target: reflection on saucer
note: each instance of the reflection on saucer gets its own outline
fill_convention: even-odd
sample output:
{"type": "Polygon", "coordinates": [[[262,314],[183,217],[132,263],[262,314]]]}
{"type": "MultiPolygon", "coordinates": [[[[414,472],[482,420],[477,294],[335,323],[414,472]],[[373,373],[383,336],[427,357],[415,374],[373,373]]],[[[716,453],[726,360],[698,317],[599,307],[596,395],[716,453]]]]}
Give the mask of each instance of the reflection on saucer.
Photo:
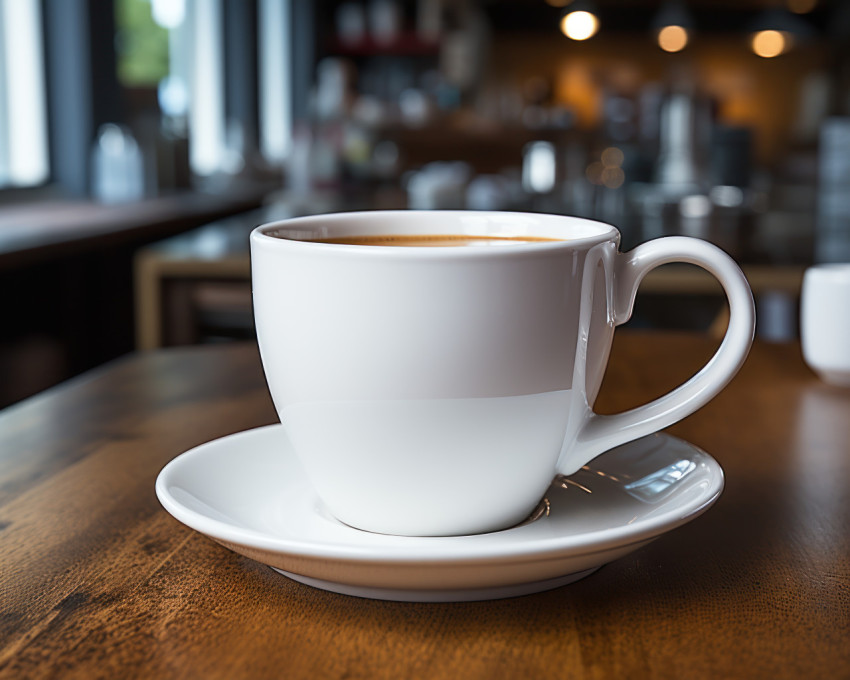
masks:
{"type": "Polygon", "coordinates": [[[696,470],[696,463],[691,460],[679,460],[636,481],[626,484],[623,488],[634,497],[649,503],[658,503],[668,494],[674,492],[674,486],[682,482],[686,476],[696,470]]]}

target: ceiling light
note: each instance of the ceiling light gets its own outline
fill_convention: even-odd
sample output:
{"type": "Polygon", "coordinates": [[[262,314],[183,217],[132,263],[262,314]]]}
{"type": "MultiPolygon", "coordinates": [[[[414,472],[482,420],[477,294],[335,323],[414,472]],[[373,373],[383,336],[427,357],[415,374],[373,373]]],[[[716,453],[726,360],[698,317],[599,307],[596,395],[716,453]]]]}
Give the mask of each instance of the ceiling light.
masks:
{"type": "Polygon", "coordinates": [[[751,42],[751,47],[753,52],[758,56],[765,58],[772,58],[780,55],[786,52],[791,46],[792,42],[789,34],[780,31],[772,30],[763,30],[752,35],[751,42]]]}
{"type": "Polygon", "coordinates": [[[590,38],[597,33],[599,26],[599,21],[595,14],[582,10],[575,10],[566,14],[561,21],[560,27],[563,34],[567,37],[573,40],[582,41],[590,38]]]}
{"type": "Polygon", "coordinates": [[[669,25],[664,27],[658,32],[657,39],[659,47],[666,52],[679,52],[687,46],[689,38],[687,30],[681,26],[675,25],[669,25]]]}
{"type": "Polygon", "coordinates": [[[761,13],[751,27],[751,34],[750,45],[753,52],[757,55],[764,58],[772,58],[788,52],[797,43],[812,38],[815,34],[815,30],[806,21],[784,9],[774,8],[761,13]]]}
{"type": "Polygon", "coordinates": [[[687,45],[694,27],[694,19],[683,2],[672,1],[664,4],[655,15],[652,21],[651,26],[656,36],[657,43],[662,50],[669,52],[678,52],[684,49],[687,45]]]}

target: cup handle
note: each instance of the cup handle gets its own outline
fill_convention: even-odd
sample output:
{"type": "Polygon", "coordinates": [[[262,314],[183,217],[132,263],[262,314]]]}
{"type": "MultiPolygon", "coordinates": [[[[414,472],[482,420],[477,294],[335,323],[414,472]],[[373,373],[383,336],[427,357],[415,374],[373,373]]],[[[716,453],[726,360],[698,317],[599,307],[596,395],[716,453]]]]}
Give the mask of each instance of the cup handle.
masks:
{"type": "Polygon", "coordinates": [[[570,475],[598,455],[614,447],[658,431],[682,419],[703,406],[725,387],[744,363],[752,343],[755,327],[755,311],[752,293],[745,276],[734,260],[719,248],[705,241],[693,238],[672,236],[647,242],[626,253],[617,253],[614,269],[613,325],[620,325],[631,317],[637,289],[644,276],[655,267],[672,262],[682,262],[698,265],[716,277],[723,287],[729,303],[730,315],[727,331],[717,352],[701,370],[686,382],[667,394],[645,405],[615,415],[599,415],[588,404],[574,444],[562,456],[558,466],[559,474],[570,475]]]}

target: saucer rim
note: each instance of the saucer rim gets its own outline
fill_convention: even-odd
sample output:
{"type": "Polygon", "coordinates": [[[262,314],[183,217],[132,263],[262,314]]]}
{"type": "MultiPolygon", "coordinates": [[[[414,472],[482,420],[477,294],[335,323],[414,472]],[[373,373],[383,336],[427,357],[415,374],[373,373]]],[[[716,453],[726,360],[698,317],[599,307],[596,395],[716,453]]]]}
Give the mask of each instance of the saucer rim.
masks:
{"type": "MultiPolygon", "coordinates": [[[[204,455],[210,448],[225,445],[233,439],[270,436],[284,427],[277,423],[230,434],[198,445],[177,456],[163,467],[156,480],[156,495],[166,511],[183,524],[217,541],[284,555],[295,555],[303,559],[317,559],[366,564],[371,562],[403,564],[419,563],[438,564],[473,564],[497,559],[504,564],[521,564],[528,561],[537,561],[543,556],[553,559],[590,555],[652,540],[695,519],[715,503],[725,487],[725,476],[721,466],[712,456],[699,447],[683,439],[661,432],[649,436],[675,442],[697,452],[712,471],[711,486],[697,499],[699,503],[686,504],[671,518],[670,512],[632,524],[579,534],[541,538],[525,545],[512,543],[508,540],[479,545],[473,536],[420,537],[387,536],[396,543],[390,545],[318,544],[296,539],[278,537],[211,518],[187,507],[174,498],[168,488],[168,479],[181,467],[204,455]]],[[[515,527],[497,533],[509,537],[525,527],[515,527]]]]}

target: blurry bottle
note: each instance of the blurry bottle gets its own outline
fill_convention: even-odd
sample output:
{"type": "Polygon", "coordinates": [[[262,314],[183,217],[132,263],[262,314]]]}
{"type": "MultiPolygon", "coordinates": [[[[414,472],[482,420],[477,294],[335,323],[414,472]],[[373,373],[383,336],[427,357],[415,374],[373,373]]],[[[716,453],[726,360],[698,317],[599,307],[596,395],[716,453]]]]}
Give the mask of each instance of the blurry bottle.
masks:
{"type": "Polygon", "coordinates": [[[616,92],[610,92],[604,97],[603,112],[605,138],[613,143],[621,144],[634,141],[638,131],[638,108],[632,98],[616,92]]]}
{"type": "Polygon", "coordinates": [[[364,8],[359,2],[344,2],[337,7],[335,18],[337,35],[340,42],[347,45],[356,45],[363,42],[366,34],[366,18],[364,8]]]}
{"type": "Polygon", "coordinates": [[[298,146],[294,150],[290,170],[291,182],[311,188],[328,187],[337,184],[342,175],[346,142],[346,126],[352,107],[355,70],[353,64],[347,60],[328,57],[319,62],[317,70],[317,82],[311,105],[311,117],[309,123],[299,131],[294,143],[298,146]]]}
{"type": "Polygon", "coordinates": [[[506,200],[507,194],[503,186],[504,179],[498,175],[477,175],[469,184],[466,191],[466,209],[471,210],[491,211],[504,210],[508,207],[506,200]]]}
{"type": "Polygon", "coordinates": [[[153,184],[149,181],[148,185],[153,192],[158,193],[190,188],[192,177],[191,169],[189,163],[189,146],[186,120],[162,117],[157,123],[154,138],[154,144],[152,164],[153,184]]]}
{"type": "Polygon", "coordinates": [[[447,82],[458,90],[461,95],[467,94],[481,83],[487,57],[490,30],[486,15],[481,9],[469,2],[454,2],[445,4],[450,19],[443,31],[440,49],[440,70],[447,82]]]}
{"type": "Polygon", "coordinates": [[[454,162],[434,162],[427,164],[420,170],[413,174],[407,183],[408,205],[409,209],[428,210],[465,209],[467,187],[471,174],[471,168],[465,163],[458,161],[454,162]]]}
{"type": "Polygon", "coordinates": [[[638,139],[642,154],[654,159],[658,151],[661,115],[664,102],[664,89],[659,83],[649,83],[642,88],[638,100],[638,139]]]}
{"type": "Polygon", "coordinates": [[[815,257],[818,262],[850,262],[850,117],[832,117],[823,122],[820,136],[817,231],[815,241],[815,257]]]}
{"type": "Polygon", "coordinates": [[[666,188],[672,193],[689,194],[699,187],[701,177],[698,145],[698,116],[697,103],[693,97],[687,94],[675,93],[666,100],[662,108],[660,125],[659,154],[656,169],[656,182],[666,188]]]}
{"type": "Polygon", "coordinates": [[[139,200],[144,197],[144,165],[142,153],[135,139],[128,129],[115,124],[105,124],[99,129],[92,153],[92,193],[95,199],[104,203],[118,203],[139,200]]]}
{"type": "Polygon", "coordinates": [[[556,150],[553,143],[546,141],[535,141],[527,144],[523,150],[522,179],[523,189],[530,194],[543,195],[552,193],[556,187],[557,177],[557,169],[556,150]]]}
{"type": "Polygon", "coordinates": [[[395,0],[371,0],[368,13],[369,19],[369,30],[375,42],[381,45],[391,44],[399,39],[401,32],[401,25],[402,21],[401,8],[395,0]]]}
{"type": "Polygon", "coordinates": [[[189,96],[185,83],[181,77],[172,74],[162,79],[158,85],[157,96],[161,115],[158,120],[155,147],[155,185],[158,192],[179,189],[188,189],[191,185],[192,175],[189,160],[188,112],[189,96]]]}
{"type": "Polygon", "coordinates": [[[751,128],[718,124],[713,127],[710,157],[710,179],[713,186],[724,186],[737,187],[743,189],[749,187],[752,168],[753,135],[751,128]]]}
{"type": "Polygon", "coordinates": [[[312,189],[311,162],[312,131],[310,125],[304,122],[295,124],[293,132],[292,149],[288,161],[288,184],[291,191],[296,195],[305,195],[312,189]]]}
{"type": "Polygon", "coordinates": [[[595,186],[588,179],[586,172],[588,168],[588,149],[580,142],[574,139],[566,145],[563,153],[564,165],[564,179],[561,192],[564,209],[567,213],[575,216],[591,218],[594,216],[595,196],[595,186]]]}
{"type": "Polygon", "coordinates": [[[431,100],[426,93],[419,89],[413,88],[409,88],[400,93],[398,102],[398,106],[402,121],[406,125],[410,127],[424,127],[432,117],[434,108],[431,100]]]}
{"type": "Polygon", "coordinates": [[[349,112],[353,98],[352,93],[355,69],[352,63],[343,59],[328,57],[321,60],[317,67],[317,81],[314,96],[314,115],[320,120],[332,120],[341,118],[349,112]]]}
{"type": "Polygon", "coordinates": [[[422,41],[429,42],[436,42],[441,38],[442,24],[442,0],[418,0],[417,4],[416,19],[416,31],[418,36],[422,41]]]}

